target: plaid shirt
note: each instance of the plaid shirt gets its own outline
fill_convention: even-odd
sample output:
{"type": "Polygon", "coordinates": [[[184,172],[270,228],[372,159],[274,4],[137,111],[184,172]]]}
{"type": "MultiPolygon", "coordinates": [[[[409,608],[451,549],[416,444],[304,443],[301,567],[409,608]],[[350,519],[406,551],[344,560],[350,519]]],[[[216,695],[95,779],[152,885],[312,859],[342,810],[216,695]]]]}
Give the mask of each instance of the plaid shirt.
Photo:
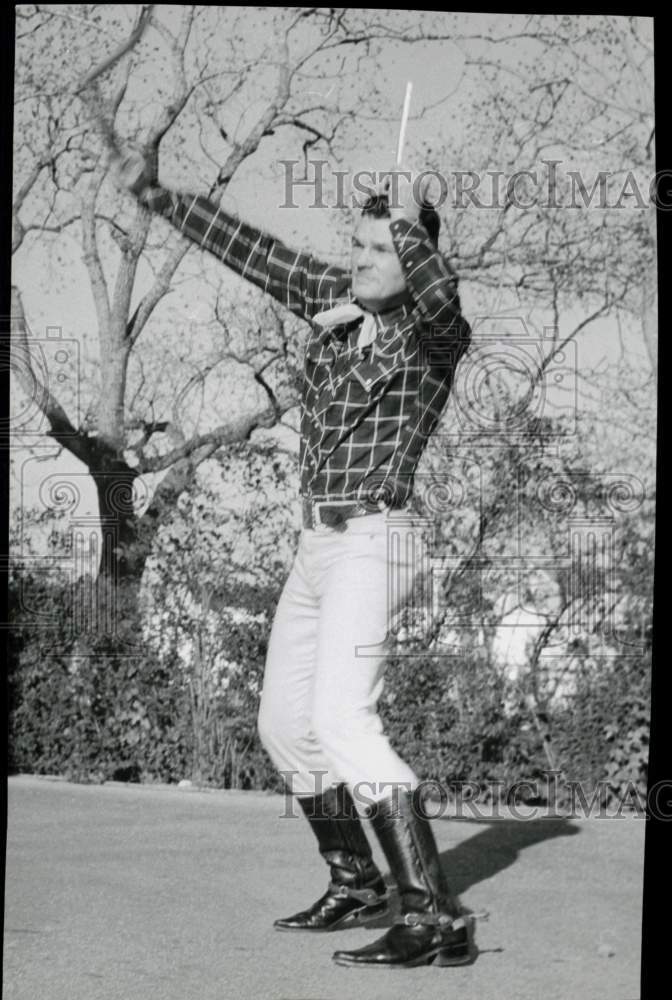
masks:
{"type": "MultiPolygon", "coordinates": [[[[362,319],[325,329],[314,323],[307,343],[301,400],[300,493],[317,501],[346,500],[402,506],[411,496],[415,468],[448,400],[456,363],[469,344],[470,328],[461,315],[455,274],[431,242],[422,224],[401,219],[390,223],[394,246],[401,262],[409,294],[407,302],[376,314],[377,336],[369,346],[359,349],[357,342],[362,319]]],[[[309,322],[321,311],[354,301],[349,271],[316,260],[308,254],[288,248],[281,241],[238,220],[200,196],[179,195],[154,185],[143,192],[141,199],[148,208],[163,214],[187,237],[222,260],[231,269],[276,298],[282,305],[309,322]]]]}

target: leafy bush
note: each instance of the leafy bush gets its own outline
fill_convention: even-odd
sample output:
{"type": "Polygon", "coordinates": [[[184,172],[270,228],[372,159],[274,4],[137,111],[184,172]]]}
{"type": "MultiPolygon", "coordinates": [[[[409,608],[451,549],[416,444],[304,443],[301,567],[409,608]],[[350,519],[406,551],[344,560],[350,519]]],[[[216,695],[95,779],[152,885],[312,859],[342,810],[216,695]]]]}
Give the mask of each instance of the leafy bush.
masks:
{"type": "Polygon", "coordinates": [[[77,610],[78,596],[67,587],[39,584],[42,613],[56,623],[51,628],[27,630],[15,588],[12,597],[13,633],[10,672],[10,770],[60,774],[77,781],[123,780],[168,782],[188,778],[223,787],[280,787],[271,764],[256,735],[256,712],[266,639],[266,625],[221,624],[231,650],[247,664],[245,675],[233,676],[227,688],[203,705],[183,669],[174,659],[161,658],[146,645],[137,643],[137,595],[130,591],[123,597],[123,587],[117,594],[118,627],[114,635],[92,634],[76,638],[69,627],[77,610]]]}
{"type": "Polygon", "coordinates": [[[548,766],[540,742],[531,730],[530,719],[521,710],[505,711],[504,707],[512,698],[511,685],[481,657],[470,653],[465,659],[426,654],[393,658],[388,669],[386,693],[380,708],[393,744],[412,764],[421,778],[436,780],[447,786],[469,782],[480,786],[483,797],[490,797],[492,786],[506,786],[522,779],[533,780],[548,766]]]}
{"type": "Polygon", "coordinates": [[[533,799],[537,788],[543,797],[549,786],[548,771],[556,769],[559,773],[554,800],[561,806],[570,802],[568,782],[580,782],[586,796],[601,785],[601,797],[606,803],[625,800],[634,788],[643,803],[646,794],[649,718],[649,667],[646,657],[634,660],[614,659],[591,663],[580,680],[578,692],[569,704],[542,709],[491,666],[486,657],[470,654],[463,659],[427,655],[401,656],[391,659],[381,711],[393,744],[423,779],[435,780],[450,788],[466,782],[478,787],[480,799],[496,798],[518,783],[529,782],[528,798],[533,799]]]}
{"type": "Polygon", "coordinates": [[[623,801],[633,786],[643,801],[646,794],[650,716],[650,660],[645,656],[634,658],[597,659],[587,665],[579,681],[577,692],[570,707],[557,713],[554,722],[557,750],[568,780],[579,780],[591,789],[603,782],[603,799],[623,801]]]}
{"type": "Polygon", "coordinates": [[[74,593],[70,587],[41,585],[43,612],[55,622],[54,627],[27,630],[35,622],[22,619],[20,607],[14,602],[13,615],[18,632],[10,675],[11,713],[11,740],[10,763],[14,770],[59,773],[76,780],[100,780],[119,777],[135,781],[147,776],[162,779],[181,767],[187,749],[175,718],[179,716],[179,695],[159,664],[138,654],[130,594],[117,593],[117,628],[115,634],[95,633],[76,636],[72,627],[84,598],[85,584],[74,593]]]}
{"type": "MultiPolygon", "coordinates": [[[[162,657],[145,642],[138,658],[135,592],[117,594],[119,628],[114,636],[98,635],[75,638],[69,627],[82,595],[33,579],[31,605],[39,599],[42,614],[55,624],[38,631],[23,628],[16,578],[10,592],[15,629],[12,636],[10,766],[14,770],[61,774],[74,780],[176,781],[186,777],[218,787],[280,789],[280,781],[257,736],[256,719],[266,646],[277,589],[238,591],[236,597],[251,606],[257,617],[240,620],[225,608],[217,612],[221,641],[233,668],[226,671],[226,683],[206,683],[203,678],[214,677],[209,660],[200,680],[193,662],[187,671],[175,648],[162,657]]],[[[391,656],[380,710],[393,745],[421,777],[445,783],[476,782],[485,798],[519,781],[541,782],[550,764],[532,714],[511,683],[473,650],[463,659],[440,657],[417,648],[414,655],[391,656]]],[[[551,745],[564,778],[581,783],[587,792],[603,781],[607,799],[622,797],[633,784],[645,794],[648,745],[649,668],[646,658],[594,661],[583,673],[570,707],[556,708],[547,715],[551,745]]]]}

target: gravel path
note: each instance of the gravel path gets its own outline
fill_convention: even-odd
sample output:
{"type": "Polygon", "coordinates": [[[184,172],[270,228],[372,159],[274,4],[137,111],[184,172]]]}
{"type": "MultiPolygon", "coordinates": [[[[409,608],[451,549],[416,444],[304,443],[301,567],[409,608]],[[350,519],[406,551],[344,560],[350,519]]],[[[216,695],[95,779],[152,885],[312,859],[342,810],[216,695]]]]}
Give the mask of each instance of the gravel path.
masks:
{"type": "MultiPolygon", "coordinates": [[[[4,986],[5,1000],[352,1000],[448,1000],[635,1000],[639,995],[639,972],[644,821],[638,818],[574,820],[435,820],[433,824],[446,871],[467,910],[490,916],[476,921],[477,961],[471,967],[404,970],[359,970],[335,966],[330,957],[336,947],[365,944],[381,931],[371,927],[320,935],[275,933],[272,918],[299,910],[325,890],[327,873],[304,819],[280,818],[286,806],[282,797],[257,793],[185,791],[165,787],[121,785],[87,786],[25,776],[10,778],[6,887],[4,986]]],[[[376,844],[376,860],[387,870],[376,844]]]]}

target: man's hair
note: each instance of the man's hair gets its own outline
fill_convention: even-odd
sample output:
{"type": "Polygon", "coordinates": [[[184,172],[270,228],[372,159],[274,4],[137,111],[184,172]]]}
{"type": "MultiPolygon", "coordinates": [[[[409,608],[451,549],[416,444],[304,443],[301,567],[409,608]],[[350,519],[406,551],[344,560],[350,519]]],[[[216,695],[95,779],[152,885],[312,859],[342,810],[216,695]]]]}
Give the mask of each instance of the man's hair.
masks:
{"type": "MultiPolygon", "coordinates": [[[[419,220],[426,230],[434,247],[438,249],[438,238],[440,227],[440,218],[434,206],[427,202],[423,202],[420,207],[419,220]]],[[[361,209],[361,215],[376,218],[390,217],[388,194],[371,194],[361,209]]]]}

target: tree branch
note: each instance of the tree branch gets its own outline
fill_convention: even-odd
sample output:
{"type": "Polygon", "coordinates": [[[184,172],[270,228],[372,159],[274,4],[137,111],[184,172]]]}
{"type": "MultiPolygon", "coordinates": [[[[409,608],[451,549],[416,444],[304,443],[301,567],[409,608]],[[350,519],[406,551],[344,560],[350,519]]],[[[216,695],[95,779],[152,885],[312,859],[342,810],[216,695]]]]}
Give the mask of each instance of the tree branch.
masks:
{"type": "Polygon", "coordinates": [[[208,456],[221,447],[234,442],[246,440],[255,429],[263,427],[271,427],[276,421],[276,412],[272,407],[255,414],[242,416],[203,434],[195,435],[190,439],[164,455],[153,458],[145,458],[139,465],[139,474],[155,473],[167,469],[174,464],[193,455],[201,449],[206,449],[208,456]]]}
{"type": "Polygon", "coordinates": [[[279,75],[275,95],[246,138],[240,143],[235,143],[219,174],[211,195],[223,193],[235,172],[244,160],[256,151],[264,135],[271,128],[278,113],[286,104],[289,99],[291,74],[289,64],[289,53],[286,35],[280,45],[281,58],[279,62],[279,75]]]}
{"type": "Polygon", "coordinates": [[[162,109],[150,131],[146,140],[145,146],[150,155],[156,153],[161,140],[176,120],[186,104],[193,90],[187,83],[184,65],[184,54],[193,23],[195,10],[193,6],[183,10],[182,20],[177,37],[173,37],[160,22],[154,22],[156,27],[169,44],[177,81],[177,88],[169,104],[162,109]]]}
{"type": "Polygon", "coordinates": [[[107,284],[99,254],[97,241],[95,203],[106,172],[104,166],[100,165],[93,174],[80,199],[80,205],[84,251],[83,259],[89,275],[96,311],[99,329],[103,344],[108,343],[110,330],[110,304],[107,284]]]}
{"type": "Polygon", "coordinates": [[[135,27],[127,39],[123,42],[108,56],[103,58],[84,75],[76,87],[76,92],[89,107],[97,124],[104,138],[112,149],[119,152],[119,143],[114,128],[114,118],[103,97],[97,82],[99,78],[132,49],[140,39],[150,21],[155,5],[151,4],[143,7],[135,27]],[[91,95],[83,96],[86,89],[91,89],[91,95]]]}

